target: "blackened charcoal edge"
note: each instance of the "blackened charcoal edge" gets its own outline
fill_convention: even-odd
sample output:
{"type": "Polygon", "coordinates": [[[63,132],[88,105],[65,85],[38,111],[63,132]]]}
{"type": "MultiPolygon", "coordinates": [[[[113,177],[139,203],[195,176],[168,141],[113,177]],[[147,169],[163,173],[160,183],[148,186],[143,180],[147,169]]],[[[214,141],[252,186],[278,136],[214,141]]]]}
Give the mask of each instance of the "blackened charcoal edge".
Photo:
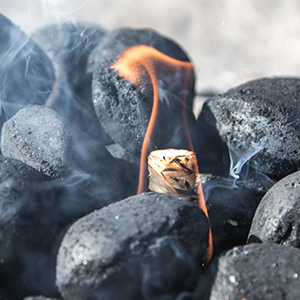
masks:
{"type": "Polygon", "coordinates": [[[208,221],[202,210],[184,199],[173,195],[154,193],[147,193],[134,196],[108,206],[83,217],[70,227],[63,240],[60,247],[57,260],[57,284],[64,300],[95,299],[131,299],[173,299],[180,292],[185,278],[199,266],[208,246],[208,221]]]}
{"type": "Polygon", "coordinates": [[[70,167],[70,163],[72,155],[72,140],[66,124],[62,117],[53,110],[47,107],[38,105],[31,105],[24,108],[6,122],[3,126],[1,136],[1,148],[3,155],[20,160],[46,175],[55,178],[60,178],[64,177],[68,174],[70,167]]]}
{"type": "Polygon", "coordinates": [[[235,162],[240,158],[250,159],[250,168],[273,179],[278,180],[289,174],[298,170],[300,166],[299,156],[300,128],[300,78],[293,78],[264,78],[251,81],[232,89],[225,93],[208,100],[204,103],[202,111],[198,118],[199,140],[196,148],[201,172],[227,176],[230,168],[228,144],[231,150],[231,156],[235,158],[235,162]]]}
{"type": "Polygon", "coordinates": [[[275,300],[294,300],[299,298],[300,288],[300,250],[296,248],[286,245],[280,245],[268,243],[260,244],[254,243],[250,245],[235,247],[211,262],[199,281],[193,300],[206,300],[241,299],[256,300],[254,299],[275,300]]]}
{"type": "Polygon", "coordinates": [[[300,171],[299,171],[287,176],[278,182],[269,190],[260,203],[255,213],[252,223],[248,239],[249,242],[255,238],[265,242],[271,242],[281,244],[288,244],[295,247],[300,247],[300,236],[299,232],[300,222],[300,205],[299,201],[300,189],[300,171]]]}
{"type": "Polygon", "coordinates": [[[18,299],[27,295],[45,293],[50,296],[58,294],[54,279],[55,273],[55,255],[52,251],[52,247],[59,231],[57,201],[53,190],[48,180],[39,172],[20,161],[3,157],[1,154],[0,159],[0,231],[0,260],[1,264],[0,273],[0,291],[2,284],[7,290],[8,294],[12,294],[10,299],[18,299]]]}
{"type": "Polygon", "coordinates": [[[0,59],[1,63],[0,70],[0,82],[1,104],[2,113],[0,120],[1,125],[9,118],[13,116],[16,112],[27,105],[32,103],[39,104],[44,104],[50,94],[55,81],[55,77],[54,68],[51,62],[40,46],[38,45],[17,26],[0,13],[0,59]]]}
{"type": "MultiPolygon", "coordinates": [[[[119,76],[118,71],[110,68],[120,57],[125,50],[136,45],[147,45],[156,49],[166,55],[179,60],[188,62],[189,60],[184,51],[174,42],[154,31],[149,29],[139,29],[119,28],[105,35],[101,43],[92,52],[89,59],[89,68],[93,73],[92,93],[94,106],[98,117],[103,127],[113,140],[132,153],[139,156],[152,109],[153,97],[152,85],[149,76],[142,81],[140,86],[136,88],[127,80],[119,76]]],[[[187,87],[183,87],[186,79],[184,72],[178,73],[180,79],[172,77],[165,69],[163,78],[158,77],[161,87],[161,94],[159,114],[156,124],[156,128],[161,128],[155,131],[151,141],[154,147],[162,148],[169,147],[179,148],[185,146],[182,136],[185,137],[183,116],[182,118],[183,108],[182,101],[184,90],[187,91],[187,103],[186,107],[189,126],[193,129],[196,125],[196,121],[192,111],[192,105],[194,94],[194,76],[191,77],[187,87]]]]}

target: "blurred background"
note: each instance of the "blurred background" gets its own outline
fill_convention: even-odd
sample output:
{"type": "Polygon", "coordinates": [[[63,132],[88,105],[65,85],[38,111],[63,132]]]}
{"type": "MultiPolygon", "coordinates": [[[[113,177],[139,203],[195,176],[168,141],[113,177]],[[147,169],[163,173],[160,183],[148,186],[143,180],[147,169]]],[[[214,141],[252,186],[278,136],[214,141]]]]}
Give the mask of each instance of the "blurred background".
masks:
{"type": "Polygon", "coordinates": [[[197,92],[201,93],[210,92],[220,93],[249,80],[261,77],[274,76],[300,76],[300,70],[300,6],[300,1],[296,0],[232,0],[228,1],[220,0],[154,0],[148,1],[132,0],[0,0],[0,12],[5,15],[22,28],[25,32],[29,33],[44,25],[67,20],[96,23],[108,31],[121,26],[153,28],[162,34],[174,40],[183,47],[195,65],[197,77],[197,92]]]}

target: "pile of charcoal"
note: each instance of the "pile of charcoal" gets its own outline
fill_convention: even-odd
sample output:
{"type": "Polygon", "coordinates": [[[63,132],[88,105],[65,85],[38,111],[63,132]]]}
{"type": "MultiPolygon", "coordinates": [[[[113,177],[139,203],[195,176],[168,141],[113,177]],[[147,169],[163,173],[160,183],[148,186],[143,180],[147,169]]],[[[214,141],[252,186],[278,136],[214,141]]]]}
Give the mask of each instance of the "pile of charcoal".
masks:
{"type": "Polygon", "coordinates": [[[111,66],[118,61],[125,50],[138,45],[149,46],[174,59],[189,62],[189,57],[176,43],[152,30],[123,28],[108,32],[93,24],[60,23],[37,30],[29,36],[0,13],[0,101],[1,105],[0,204],[0,300],[33,300],[56,299],[71,300],[152,299],[159,300],[236,299],[297,299],[300,292],[300,168],[300,78],[264,78],[249,82],[206,100],[199,116],[193,114],[195,77],[193,73],[186,85],[182,83],[182,74],[165,72],[159,80],[160,109],[150,145],[152,149],[187,148],[182,115],[182,95],[186,96],[184,111],[197,158],[209,217],[196,205],[175,195],[147,192],[136,195],[138,181],[141,150],[153,106],[153,86],[147,73],[136,87],[111,66]],[[213,259],[208,262],[205,258],[209,244],[209,227],[212,231],[214,251],[213,259]]]}

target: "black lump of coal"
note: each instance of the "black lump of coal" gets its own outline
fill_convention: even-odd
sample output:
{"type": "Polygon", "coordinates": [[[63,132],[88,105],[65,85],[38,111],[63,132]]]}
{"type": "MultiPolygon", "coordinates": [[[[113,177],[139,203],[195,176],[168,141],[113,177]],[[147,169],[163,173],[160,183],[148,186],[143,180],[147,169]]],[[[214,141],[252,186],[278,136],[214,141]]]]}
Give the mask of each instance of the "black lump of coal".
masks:
{"type": "Polygon", "coordinates": [[[1,137],[1,148],[3,155],[20,160],[46,175],[55,178],[61,178],[67,175],[69,171],[72,154],[72,140],[66,124],[62,117],[55,111],[47,107],[38,105],[29,105],[21,110],[3,125],[1,137]]]}
{"type": "Polygon", "coordinates": [[[47,102],[48,106],[54,109],[79,128],[95,138],[101,140],[104,144],[111,140],[104,131],[97,117],[93,106],[91,93],[92,75],[87,72],[87,63],[88,57],[91,52],[101,41],[105,31],[97,25],[65,22],[46,26],[33,32],[31,36],[44,50],[50,58],[55,68],[56,80],[52,93],[47,102]]]}
{"type": "MultiPolygon", "coordinates": [[[[189,62],[187,55],[177,44],[154,31],[149,29],[138,29],[120,28],[106,34],[101,43],[93,51],[89,59],[89,70],[93,71],[92,95],[97,116],[105,129],[112,139],[130,152],[139,156],[152,109],[153,101],[153,91],[150,76],[141,81],[138,88],[134,87],[128,80],[120,77],[118,71],[110,68],[121,56],[126,49],[139,45],[146,45],[156,49],[166,55],[185,62],[189,62]]],[[[184,72],[176,72],[176,77],[172,76],[167,67],[162,76],[157,75],[159,86],[159,113],[151,142],[153,148],[173,147],[177,148],[186,146],[183,116],[184,105],[187,112],[187,118],[189,126],[196,126],[196,121],[192,111],[192,105],[194,94],[194,78],[193,73],[186,87],[184,83],[187,79],[184,72]],[[182,100],[186,95],[186,105],[182,100]]]]}
{"type": "Polygon", "coordinates": [[[248,241],[251,242],[254,238],[262,241],[263,242],[268,242],[282,244],[287,244],[300,248],[300,176],[300,171],[298,171],[285,177],[274,185],[267,193],[259,204],[254,216],[249,234],[248,241]]]}
{"type": "Polygon", "coordinates": [[[300,250],[293,247],[267,243],[261,244],[254,243],[249,245],[236,247],[228,251],[223,255],[212,261],[208,267],[206,273],[201,277],[193,299],[197,300],[242,299],[246,299],[250,300],[259,299],[271,300],[275,299],[282,300],[293,300],[299,298],[300,288],[300,250]]]}
{"type": "Polygon", "coordinates": [[[237,245],[245,244],[256,209],[264,195],[274,182],[270,181],[264,184],[259,180],[253,177],[249,177],[246,181],[224,178],[210,174],[201,174],[200,176],[205,197],[214,241],[214,253],[218,253],[237,245]]]}
{"type": "Polygon", "coordinates": [[[198,264],[205,255],[208,244],[208,221],[202,210],[184,199],[173,195],[154,193],[147,193],[131,197],[94,212],[82,218],[70,227],[62,241],[57,260],[57,284],[64,300],[83,299],[158,299],[174,299],[182,287],[182,283],[189,274],[197,269],[198,264]]]}
{"type": "Polygon", "coordinates": [[[228,176],[229,172],[240,166],[251,158],[250,163],[251,168],[276,180],[280,179],[289,174],[298,170],[300,165],[299,159],[300,125],[300,78],[282,78],[264,78],[248,82],[206,101],[198,120],[199,137],[197,151],[201,172],[228,176]],[[233,165],[229,166],[231,161],[233,165]]]}
{"type": "Polygon", "coordinates": [[[0,13],[0,88],[1,112],[0,123],[2,124],[19,110],[25,106],[32,103],[39,104],[44,104],[50,94],[55,81],[55,75],[54,68],[51,62],[40,46],[37,44],[17,26],[0,13]]]}
{"type": "Polygon", "coordinates": [[[49,293],[49,295],[57,295],[57,290],[54,283],[55,265],[51,266],[51,262],[55,255],[51,257],[52,246],[59,230],[58,223],[58,216],[57,201],[53,190],[48,180],[39,172],[20,161],[4,157],[0,155],[0,203],[0,282],[12,295],[18,299],[29,294],[49,293]]]}

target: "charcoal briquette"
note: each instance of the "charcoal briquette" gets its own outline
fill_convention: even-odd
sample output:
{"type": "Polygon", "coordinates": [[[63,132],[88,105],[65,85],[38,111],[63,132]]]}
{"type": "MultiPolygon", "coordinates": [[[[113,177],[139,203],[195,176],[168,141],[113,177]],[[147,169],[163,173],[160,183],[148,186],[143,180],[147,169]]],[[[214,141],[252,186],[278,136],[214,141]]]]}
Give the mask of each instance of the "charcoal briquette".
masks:
{"type": "MultiPolygon", "coordinates": [[[[110,68],[121,56],[125,49],[139,45],[146,45],[156,49],[166,55],[181,61],[189,62],[189,58],[181,48],[174,42],[154,31],[149,29],[141,29],[119,28],[105,35],[102,41],[93,51],[89,59],[89,68],[93,73],[92,93],[94,106],[98,117],[104,128],[114,141],[132,153],[139,156],[152,109],[153,101],[153,90],[149,74],[144,78],[137,88],[125,78],[120,77],[118,71],[110,68]]],[[[157,73],[160,94],[159,111],[151,143],[151,148],[160,148],[171,147],[178,148],[187,146],[183,112],[186,107],[188,124],[192,127],[196,125],[195,117],[192,112],[192,107],[194,92],[194,74],[192,74],[186,87],[184,83],[187,79],[184,72],[178,71],[175,78],[166,66],[161,76],[157,73]],[[183,104],[183,94],[187,94],[186,104],[183,104]]]]}
{"type": "Polygon", "coordinates": [[[262,240],[260,241],[281,244],[288,244],[295,247],[300,247],[300,234],[299,230],[300,226],[300,205],[299,201],[300,189],[300,171],[298,171],[285,177],[273,186],[262,199],[255,213],[249,234],[248,240],[250,241],[254,239],[254,237],[262,240]]]}
{"type": "Polygon", "coordinates": [[[208,222],[202,210],[184,199],[173,195],[154,193],[145,193],[125,199],[94,212],[82,218],[70,227],[65,236],[60,248],[57,260],[57,284],[64,300],[85,299],[131,299],[175,299],[177,294],[181,292],[182,282],[195,270],[205,255],[208,244],[208,222]]]}
{"type": "Polygon", "coordinates": [[[226,176],[250,160],[250,168],[275,180],[279,180],[285,176],[298,170],[300,165],[299,157],[300,127],[300,78],[292,78],[276,77],[274,78],[264,78],[251,81],[232,89],[225,93],[212,98],[205,102],[201,113],[198,119],[199,136],[197,150],[200,168],[201,172],[226,176]]]}
{"type": "Polygon", "coordinates": [[[24,108],[11,118],[3,125],[1,137],[1,150],[3,155],[20,160],[46,175],[55,178],[60,178],[65,177],[68,173],[70,168],[72,153],[72,140],[66,124],[62,117],[53,110],[47,107],[38,105],[31,105],[24,108]]]}
{"type": "Polygon", "coordinates": [[[213,300],[234,299],[246,299],[250,300],[259,299],[271,300],[275,299],[280,300],[291,300],[298,299],[300,291],[300,278],[299,274],[300,266],[300,250],[294,247],[267,243],[259,244],[254,243],[250,245],[235,247],[213,261],[210,264],[200,279],[199,284],[195,292],[194,300],[204,300],[209,299],[213,300]]]}

